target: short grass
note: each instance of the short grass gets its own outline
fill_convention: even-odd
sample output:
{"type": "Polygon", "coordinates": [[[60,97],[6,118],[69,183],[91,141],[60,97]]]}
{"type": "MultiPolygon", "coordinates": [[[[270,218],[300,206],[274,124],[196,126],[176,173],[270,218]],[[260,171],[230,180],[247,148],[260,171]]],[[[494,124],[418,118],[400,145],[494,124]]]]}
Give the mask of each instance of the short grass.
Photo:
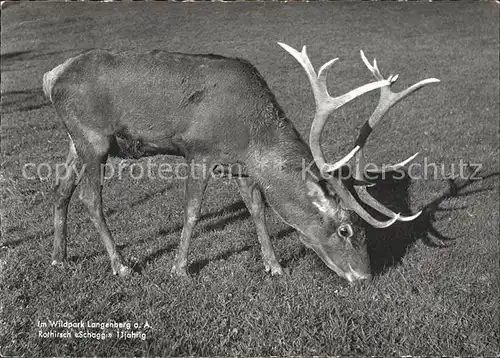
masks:
{"type": "MultiPolygon", "coordinates": [[[[289,4],[263,3],[206,4],[144,3],[128,4],[24,3],[2,10],[1,234],[0,249],[0,354],[40,356],[237,355],[423,355],[498,356],[498,223],[498,138],[498,4],[492,3],[341,3],[289,4]],[[316,67],[332,57],[341,57],[330,74],[331,93],[339,93],[371,80],[358,55],[359,48],[378,60],[383,72],[401,73],[397,89],[426,77],[439,77],[443,82],[419,92],[393,110],[368,143],[369,159],[383,164],[421,152],[417,163],[424,164],[424,158],[447,169],[444,173],[380,188],[379,199],[401,209],[426,211],[417,222],[370,233],[370,250],[377,276],[369,284],[350,286],[326,268],[314,254],[301,245],[296,234],[269,212],[268,219],[275,249],[289,275],[271,278],[263,272],[255,230],[232,182],[224,180],[213,181],[207,190],[202,219],[195,232],[190,257],[191,282],[169,277],[182,224],[182,181],[117,179],[105,183],[104,198],[109,224],[125,257],[133,263],[137,273],[128,280],[112,276],[108,259],[81,204],[75,199],[70,208],[69,262],[64,269],[50,267],[52,228],[51,180],[25,180],[20,170],[25,163],[63,163],[67,149],[67,137],[53,110],[41,93],[41,75],[78,51],[90,48],[159,48],[189,52],[210,52],[247,58],[261,71],[288,115],[306,138],[313,112],[313,100],[305,77],[299,65],[275,43],[280,40],[298,48],[305,43],[316,67]],[[65,322],[137,322],[146,339],[40,338],[38,323],[59,319],[65,322]],[[461,163],[481,164],[483,180],[448,179],[444,176],[461,163]]],[[[328,155],[333,158],[348,149],[360,125],[373,108],[377,95],[372,93],[355,102],[333,118],[325,134],[328,155]]],[[[87,329],[95,334],[115,330],[87,329]]],[[[155,161],[179,160],[165,157],[155,161]]]]}

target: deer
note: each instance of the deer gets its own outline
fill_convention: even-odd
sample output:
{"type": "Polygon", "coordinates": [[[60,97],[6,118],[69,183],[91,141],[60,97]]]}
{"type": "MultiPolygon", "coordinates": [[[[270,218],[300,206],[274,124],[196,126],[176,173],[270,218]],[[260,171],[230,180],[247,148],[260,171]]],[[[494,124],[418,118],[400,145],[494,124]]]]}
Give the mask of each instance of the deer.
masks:
{"type": "MultiPolygon", "coordinates": [[[[265,202],[284,223],[297,231],[300,241],[315,252],[328,268],[350,282],[369,280],[372,276],[363,221],[376,228],[386,228],[398,221],[413,221],[420,213],[407,216],[391,211],[367,192],[362,168],[363,148],[372,130],[393,105],[425,85],[440,81],[434,78],[423,80],[401,92],[392,92],[391,87],[399,75],[383,78],[375,59],[372,65],[361,50],[361,58],[376,80],[336,97],[330,96],[327,89],[327,71],[338,58],[327,61],[316,74],[304,46],[300,52],[285,44],[277,43],[298,61],[305,71],[314,95],[316,108],[307,145],[279,104],[263,77],[251,63],[243,59],[210,54],[191,54],[158,50],[143,52],[129,50],[118,52],[93,49],[71,58],[43,75],[43,90],[63,124],[69,137],[69,151],[66,161],[67,175],[56,183],[54,191],[54,229],[52,265],[62,266],[67,256],[67,226],[68,206],[76,187],[80,187],[78,197],[83,202],[108,254],[113,274],[125,277],[134,272],[118,251],[103,212],[101,174],[108,157],[139,158],[163,154],[184,157],[196,174],[200,169],[198,162],[231,175],[234,164],[240,168],[234,176],[242,198],[255,225],[265,271],[273,275],[283,275],[283,270],[274,251],[265,222],[265,202]],[[355,145],[351,151],[333,164],[326,161],[321,144],[321,134],[329,116],[336,110],[357,97],[380,88],[379,104],[361,128],[355,145]],[[356,168],[352,187],[337,175],[340,169],[351,164],[354,159],[356,168]],[[363,207],[359,200],[386,216],[388,220],[378,220],[363,207]],[[76,166],[86,166],[82,176],[77,175],[76,166]],[[306,171],[302,163],[312,163],[306,171]],[[265,162],[281,165],[261,165],[265,162]],[[356,190],[358,198],[351,191],[356,190]]],[[[210,176],[191,175],[184,182],[184,214],[179,246],[170,273],[174,277],[190,278],[187,268],[189,246],[195,225],[199,219],[205,189],[210,176]]],[[[402,168],[414,159],[415,155],[388,168],[402,168]]]]}

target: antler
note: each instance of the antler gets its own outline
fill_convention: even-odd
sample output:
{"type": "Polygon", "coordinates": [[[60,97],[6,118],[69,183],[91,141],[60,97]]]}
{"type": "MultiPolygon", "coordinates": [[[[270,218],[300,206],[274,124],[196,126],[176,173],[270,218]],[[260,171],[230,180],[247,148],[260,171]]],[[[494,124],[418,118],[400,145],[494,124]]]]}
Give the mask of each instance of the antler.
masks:
{"type": "MultiPolygon", "coordinates": [[[[326,85],[326,70],[338,59],[333,59],[325,63],[320,69],[317,76],[307,55],[305,45],[300,53],[285,43],[277,43],[293,56],[302,66],[305,70],[310,82],[313,91],[316,104],[316,111],[310,133],[310,145],[312,154],[316,164],[322,173],[335,171],[345,165],[362,147],[357,146],[342,159],[333,164],[326,163],[320,144],[320,137],[328,116],[335,110],[351,100],[367,92],[377,88],[390,85],[389,81],[383,79],[360,87],[341,96],[332,98],[328,93],[326,85]]],[[[329,181],[335,191],[347,206],[356,212],[360,217],[373,226],[379,228],[384,228],[389,226],[399,219],[399,214],[397,214],[386,221],[380,221],[375,219],[365,210],[362,207],[345,187],[339,179],[332,177],[329,181]]]]}
{"type": "MultiPolygon", "coordinates": [[[[355,180],[363,180],[364,175],[361,171],[361,164],[363,157],[363,153],[362,149],[373,129],[389,109],[399,101],[427,84],[440,82],[440,80],[433,78],[426,79],[419,82],[400,92],[393,92],[389,87],[398,79],[399,75],[392,75],[387,78],[389,84],[381,88],[379,102],[374,112],[361,128],[356,144],[360,149],[355,155],[355,180]]],[[[384,215],[399,221],[412,221],[422,213],[420,212],[410,216],[402,216],[393,212],[379,202],[368,193],[365,186],[355,186],[355,189],[360,199],[367,204],[384,215]]],[[[371,65],[362,51],[360,51],[362,60],[378,81],[384,79],[377,65],[376,58],[371,65]]],[[[387,170],[396,170],[403,167],[414,159],[419,154],[417,153],[409,158],[399,163],[385,168],[387,170]]]]}
{"type": "Polygon", "coordinates": [[[338,97],[331,97],[328,93],[326,83],[327,71],[337,59],[337,58],[331,60],[322,65],[317,75],[310,61],[306,52],[306,46],[303,46],[301,53],[286,44],[278,42],[278,44],[294,57],[303,67],[309,79],[313,91],[316,104],[316,110],[312,126],[311,126],[309,142],[312,154],[316,164],[322,173],[331,172],[337,170],[343,166],[358,152],[361,147],[357,146],[343,158],[333,164],[327,163],[322,152],[320,140],[322,132],[328,117],[331,113],[343,105],[365,93],[381,87],[390,85],[390,82],[384,79],[368,84],[364,85],[338,97]]]}
{"type": "MultiPolygon", "coordinates": [[[[391,107],[405,97],[427,84],[439,82],[439,79],[432,78],[421,81],[399,93],[394,92],[389,88],[397,79],[399,75],[389,76],[387,80],[381,75],[375,59],[373,65],[368,62],[363,52],[360,53],[363,61],[378,81],[360,87],[341,96],[332,98],[328,93],[326,85],[326,72],[337,59],[330,60],[321,67],[317,76],[307,55],[305,45],[300,52],[285,44],[277,42],[304,67],[313,91],[316,104],[316,111],[310,134],[310,145],[314,160],[322,173],[335,171],[345,165],[355,156],[356,167],[355,174],[355,182],[364,183],[363,176],[360,171],[360,164],[363,157],[362,150],[374,127],[391,107]],[[320,142],[322,131],[328,117],[332,112],[351,100],[376,88],[381,88],[380,100],[375,110],[360,130],[355,147],[345,157],[333,164],[329,164],[325,161],[320,142]]],[[[410,221],[419,216],[421,212],[411,216],[402,216],[393,212],[384,206],[368,193],[365,186],[355,186],[355,190],[361,200],[384,215],[391,218],[386,221],[380,221],[372,217],[356,200],[338,178],[332,178],[328,181],[342,200],[362,218],[371,225],[378,228],[388,227],[396,221],[410,221]]],[[[406,160],[389,167],[389,169],[394,170],[407,164],[416,157],[417,153],[406,160]]]]}

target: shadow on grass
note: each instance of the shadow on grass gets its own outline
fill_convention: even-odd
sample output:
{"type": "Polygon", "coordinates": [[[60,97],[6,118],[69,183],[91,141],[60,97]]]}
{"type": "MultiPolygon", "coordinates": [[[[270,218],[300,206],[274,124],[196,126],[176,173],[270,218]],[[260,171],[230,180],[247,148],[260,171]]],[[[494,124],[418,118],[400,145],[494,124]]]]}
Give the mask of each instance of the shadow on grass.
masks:
{"type": "Polygon", "coordinates": [[[207,265],[212,261],[226,260],[233,255],[248,251],[253,248],[254,245],[249,245],[247,244],[240,248],[233,250],[229,250],[225,252],[219,254],[213,258],[196,261],[189,265],[188,269],[189,275],[196,275],[207,265]]]}
{"type": "MultiPolygon", "coordinates": [[[[260,245],[256,243],[254,244],[248,244],[236,249],[227,251],[219,254],[216,257],[208,259],[205,259],[193,262],[188,268],[188,272],[192,275],[196,275],[207,265],[212,261],[226,260],[232,256],[240,253],[248,251],[260,245]]],[[[278,240],[292,233],[296,231],[293,228],[287,227],[271,237],[271,240],[278,240]]],[[[287,267],[288,261],[281,260],[283,261],[280,262],[284,268],[287,267]]]]}
{"type": "MultiPolygon", "coordinates": [[[[467,207],[451,208],[443,208],[440,204],[451,198],[465,197],[482,192],[494,190],[491,188],[485,188],[474,190],[464,191],[478,180],[469,178],[460,180],[456,179],[448,179],[449,190],[422,208],[422,214],[412,222],[397,222],[388,228],[382,229],[376,229],[368,224],[364,223],[368,241],[368,249],[371,260],[373,274],[377,275],[382,273],[389,268],[400,263],[410,247],[421,239],[428,247],[445,248],[453,244],[456,238],[446,236],[433,226],[437,219],[435,215],[439,212],[461,210],[467,207]]],[[[402,180],[389,176],[384,179],[375,180],[376,186],[369,189],[370,194],[386,206],[395,212],[410,213],[408,202],[408,190],[412,180],[407,176],[402,180]]],[[[500,173],[493,173],[482,176],[480,180],[486,180],[494,177],[498,177],[500,173]]]]}
{"type": "Polygon", "coordinates": [[[14,51],[16,52],[12,52],[0,55],[0,60],[2,63],[3,64],[8,64],[9,61],[23,60],[23,57],[32,52],[33,51],[14,51]]]}
{"type": "MultiPolygon", "coordinates": [[[[240,200],[236,202],[216,211],[203,214],[198,221],[197,226],[202,228],[206,231],[220,230],[230,223],[240,220],[243,220],[250,217],[250,215],[243,201],[240,200]],[[204,225],[203,222],[217,217],[221,219],[211,223],[209,223],[204,225]]],[[[161,228],[158,232],[159,235],[168,235],[176,232],[180,232],[184,225],[180,223],[173,227],[165,229],[161,228]]]]}
{"type": "MultiPolygon", "coordinates": [[[[20,91],[14,91],[3,93],[1,96],[2,108],[1,113],[4,114],[34,110],[47,106],[51,104],[45,97],[43,93],[42,88],[38,88],[20,91]]],[[[42,81],[40,78],[40,83],[42,81]]]]}
{"type": "MultiPolygon", "coordinates": [[[[177,248],[178,244],[170,244],[167,246],[157,250],[149,255],[136,262],[130,263],[133,271],[137,273],[141,274],[143,270],[147,267],[147,265],[153,262],[160,257],[173,251],[177,248]]],[[[118,249],[122,250],[122,248],[129,245],[123,245],[118,249]]]]}
{"type": "MultiPolygon", "coordinates": [[[[244,203],[240,200],[219,210],[203,214],[200,218],[197,226],[202,228],[207,231],[218,230],[233,222],[248,218],[249,214],[244,203]],[[203,221],[209,220],[215,217],[220,219],[212,223],[203,225],[203,221]]],[[[177,239],[175,244],[171,244],[166,247],[159,249],[143,258],[139,262],[132,264],[134,271],[141,273],[147,265],[163,255],[171,252],[178,247],[177,239]]],[[[188,271],[192,274],[196,274],[211,261],[216,260],[226,259],[232,255],[250,249],[252,245],[248,245],[241,249],[223,253],[214,258],[195,262],[188,267],[188,271]]],[[[158,230],[158,235],[165,236],[182,231],[183,225],[180,223],[170,228],[158,230]]],[[[149,239],[148,238],[133,242],[134,245],[147,242],[149,239]]],[[[130,246],[127,243],[124,247],[130,246]]],[[[197,236],[195,234],[193,238],[197,236]]]]}
{"type": "MultiPolygon", "coordinates": [[[[243,201],[240,200],[217,211],[207,213],[201,216],[198,225],[205,231],[221,230],[231,223],[243,220],[250,218],[250,215],[243,201]],[[204,224],[202,223],[213,218],[218,218],[215,222],[204,224]]],[[[212,258],[195,261],[189,265],[188,272],[192,275],[196,275],[207,265],[212,261],[225,260],[234,255],[251,250],[259,243],[246,245],[240,248],[236,248],[223,252],[212,258]]],[[[135,271],[140,273],[148,264],[164,254],[171,253],[179,244],[177,243],[169,245],[165,248],[162,248],[145,257],[139,262],[133,265],[135,271]]],[[[163,236],[182,231],[183,224],[179,224],[171,228],[158,230],[158,234],[163,236]]],[[[278,240],[285,237],[295,231],[292,227],[287,227],[271,237],[272,240],[278,240]]],[[[148,239],[143,239],[138,242],[133,243],[144,243],[148,239]]]]}
{"type": "MultiPolygon", "coordinates": [[[[38,60],[44,57],[48,57],[66,54],[67,58],[86,51],[90,49],[70,49],[72,50],[54,51],[49,52],[41,51],[18,51],[2,54],[0,56],[2,67],[17,64],[24,61],[38,60]]],[[[61,63],[58,63],[53,65],[55,67],[61,63]]],[[[3,72],[5,69],[2,69],[3,72]]]]}

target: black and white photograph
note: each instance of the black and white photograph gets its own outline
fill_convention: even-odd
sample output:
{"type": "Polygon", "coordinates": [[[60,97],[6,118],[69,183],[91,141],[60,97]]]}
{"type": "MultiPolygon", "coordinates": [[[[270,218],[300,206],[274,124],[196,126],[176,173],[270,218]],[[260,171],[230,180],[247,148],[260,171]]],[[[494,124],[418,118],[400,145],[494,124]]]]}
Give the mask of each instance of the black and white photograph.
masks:
{"type": "Polygon", "coordinates": [[[1,1],[0,244],[0,357],[296,357],[327,356],[384,357],[419,356],[499,357],[499,192],[500,188],[499,73],[499,1],[152,1],[66,1],[1,1]]]}

